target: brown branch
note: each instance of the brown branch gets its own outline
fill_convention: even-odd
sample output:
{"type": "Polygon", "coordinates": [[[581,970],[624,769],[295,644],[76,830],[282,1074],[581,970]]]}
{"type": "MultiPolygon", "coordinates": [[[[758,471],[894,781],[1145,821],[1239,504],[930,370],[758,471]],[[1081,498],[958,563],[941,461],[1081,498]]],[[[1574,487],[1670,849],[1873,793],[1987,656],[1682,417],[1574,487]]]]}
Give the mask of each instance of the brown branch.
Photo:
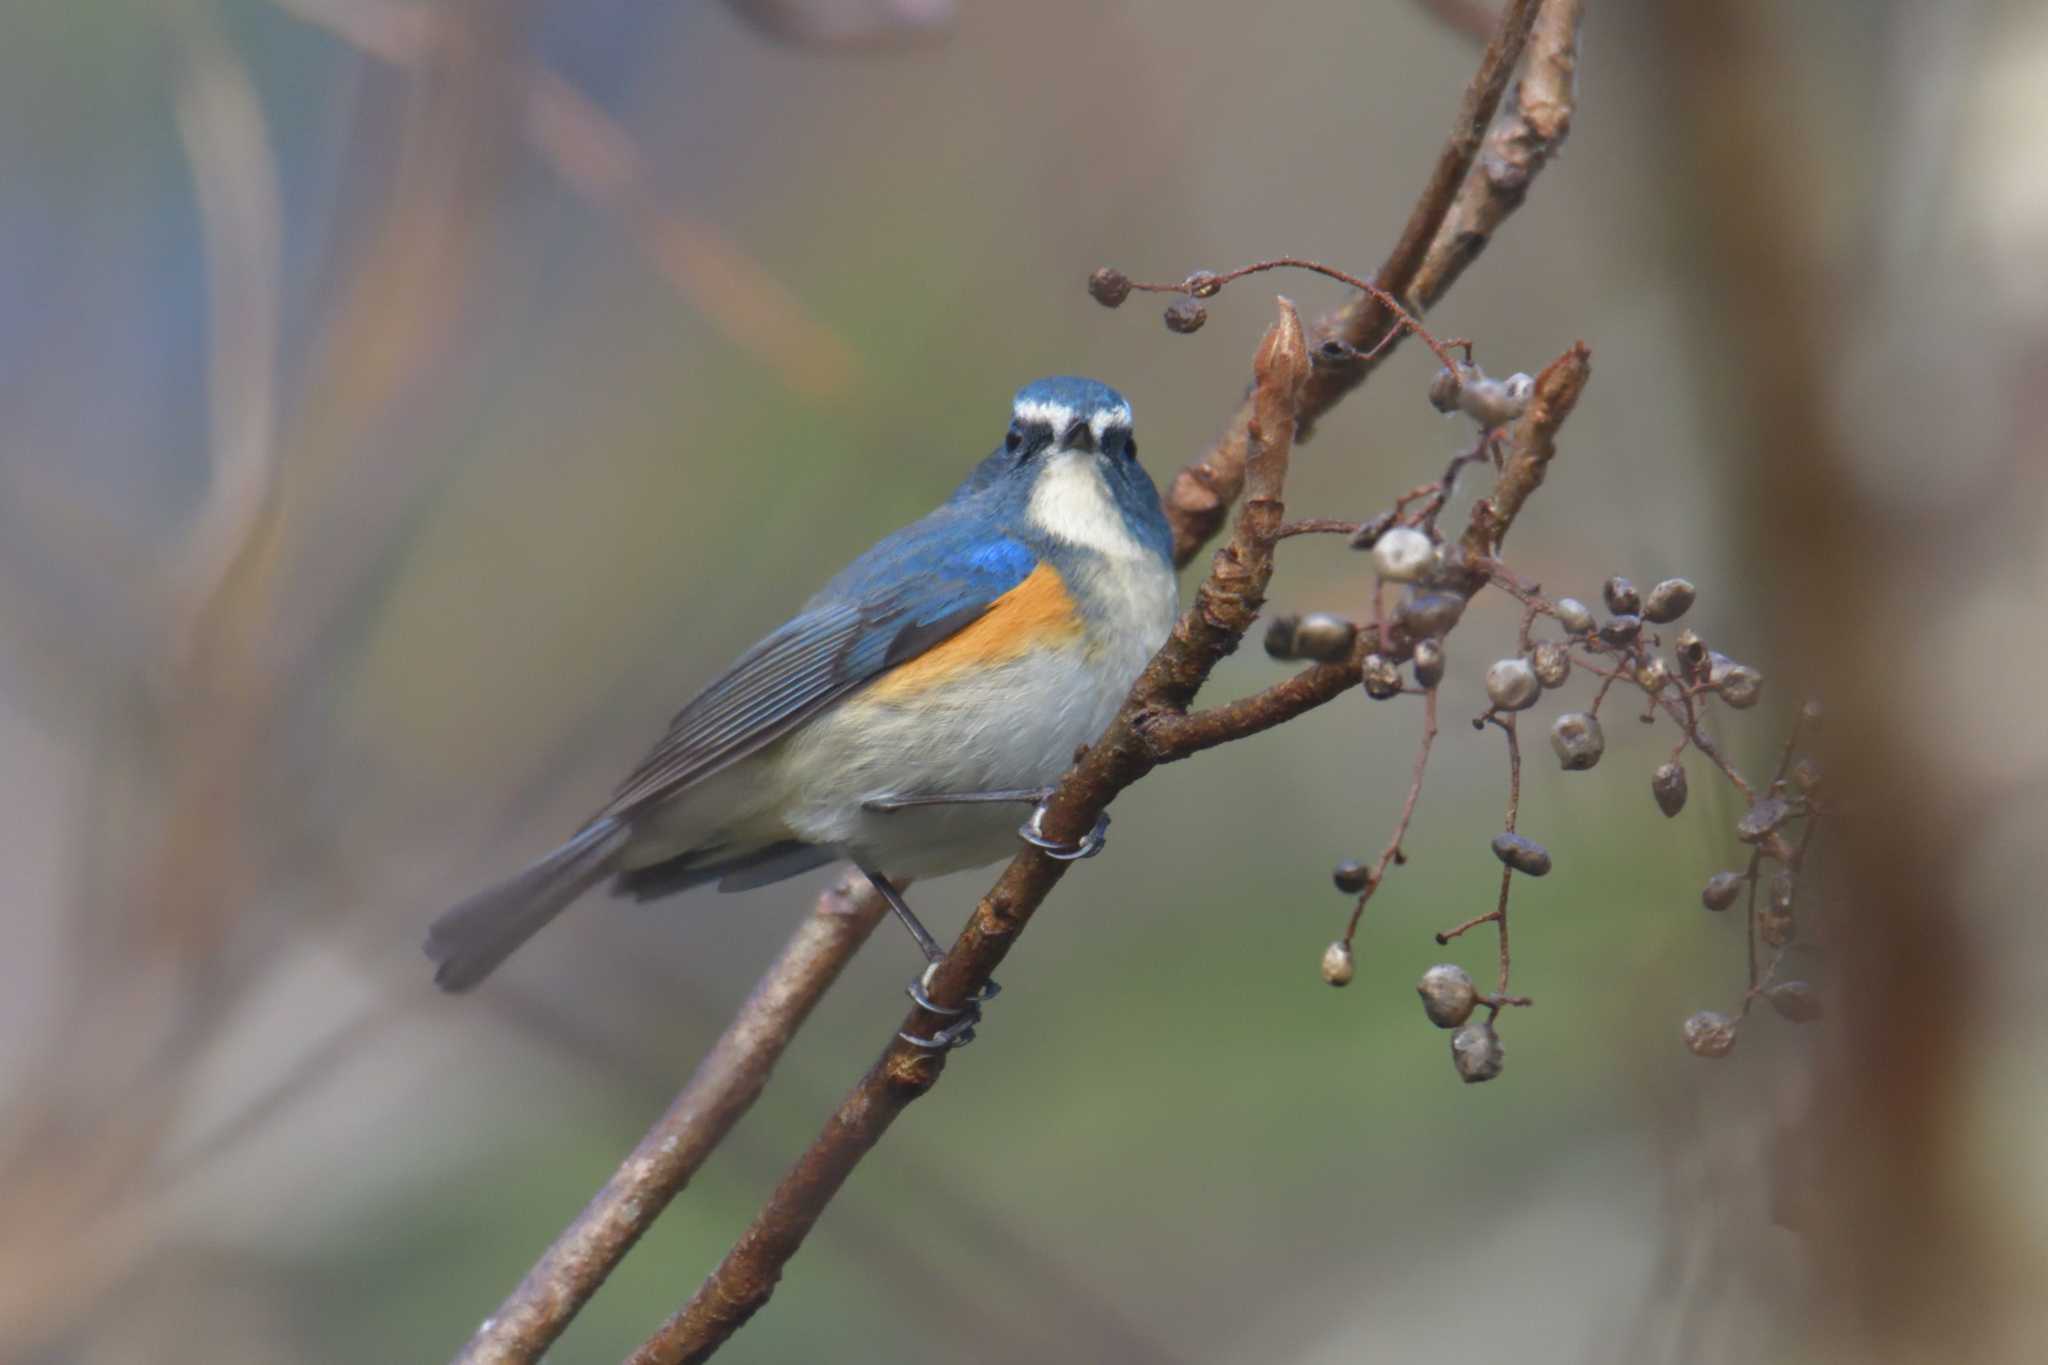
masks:
{"type": "MultiPolygon", "coordinates": [[[[1430,180],[1375,278],[1381,287],[1398,297],[1412,296],[1443,229],[1461,198],[1489,127],[1522,55],[1543,0],[1511,0],[1464,94],[1456,119],[1430,180]]],[[[1389,335],[1397,319],[1381,300],[1360,294],[1321,321],[1315,330],[1319,343],[1333,338],[1364,354],[1354,361],[1321,366],[1304,396],[1302,423],[1306,427],[1365,379],[1398,339],[1389,335]]]]}
{"type": "Polygon", "coordinates": [[[1578,37],[1584,0],[1546,0],[1531,31],[1526,69],[1516,95],[1514,110],[1493,126],[1451,212],[1443,219],[1409,294],[1424,311],[1434,306],[1480,254],[1504,220],[1524,203],[1530,184],[1568,136],[1574,111],[1578,37]]]}
{"type": "MultiPolygon", "coordinates": [[[[1245,501],[1232,540],[1219,551],[1196,599],[1138,681],[1108,731],[1065,776],[1047,806],[1042,828],[1052,838],[1074,842],[1085,835],[1115,796],[1150,770],[1157,760],[1145,733],[1148,716],[1182,709],[1255,619],[1272,566],[1298,395],[1310,363],[1296,310],[1285,301],[1258,354],[1245,501]]],[[[852,1091],[704,1286],[629,1359],[637,1365],[704,1359],[766,1303],[785,1265],[855,1166],[905,1108],[939,1081],[945,1058],[897,1038],[852,1091]]],[[[1034,847],[1021,850],[979,905],[930,982],[929,992],[940,1005],[965,1003],[983,987],[1042,902],[1070,866],[1034,847]]],[[[902,1031],[927,1036],[945,1020],[914,1007],[902,1031]]]]}
{"type": "MultiPolygon", "coordinates": [[[[1569,131],[1581,0],[1546,0],[1539,6],[1520,0],[1506,12],[1469,86],[1435,174],[1410,215],[1407,227],[1375,277],[1381,288],[1426,310],[1440,300],[1505,218],[1521,205],[1530,183],[1569,131]],[[1478,146],[1471,130],[1491,120],[1526,41],[1530,61],[1515,107],[1478,146]],[[1446,166],[1458,166],[1462,181],[1445,175],[1446,166]],[[1411,265],[1416,240],[1428,246],[1411,265]]],[[[1241,488],[1251,407],[1244,403],[1209,452],[1179,472],[1164,498],[1174,528],[1176,561],[1185,564],[1217,533],[1241,488]]],[[[1381,311],[1362,295],[1316,328],[1317,344],[1335,340],[1338,357],[1317,368],[1303,397],[1299,439],[1308,438],[1310,425],[1369,375],[1392,349],[1390,344],[1369,359],[1361,352],[1389,331],[1381,311]]]]}
{"type": "Polygon", "coordinates": [[[605,1185],[559,1236],[492,1317],[482,1324],[456,1360],[473,1365],[539,1361],[585,1303],[760,1094],[777,1059],[823,993],[886,912],[886,906],[857,873],[824,892],[680,1094],[605,1185]]]}
{"type": "Polygon", "coordinates": [[[1210,748],[1268,730],[1332,700],[1361,681],[1361,656],[1339,663],[1319,663],[1248,696],[1192,713],[1164,712],[1144,718],[1143,725],[1158,763],[1183,759],[1210,748]]]}
{"type": "Polygon", "coordinates": [[[1528,498],[1542,483],[1555,450],[1555,436],[1576,403],[1590,375],[1590,351],[1581,341],[1541,371],[1524,414],[1508,429],[1504,460],[1491,494],[1474,505],[1471,520],[1461,542],[1470,562],[1477,565],[1493,556],[1528,498]]]}

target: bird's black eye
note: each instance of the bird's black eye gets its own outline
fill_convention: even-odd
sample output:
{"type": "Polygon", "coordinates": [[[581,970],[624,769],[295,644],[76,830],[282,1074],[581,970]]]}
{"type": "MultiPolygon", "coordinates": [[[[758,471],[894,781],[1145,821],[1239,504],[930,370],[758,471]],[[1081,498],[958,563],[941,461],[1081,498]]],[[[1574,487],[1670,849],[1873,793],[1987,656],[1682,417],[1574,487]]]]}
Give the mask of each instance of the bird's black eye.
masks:
{"type": "Polygon", "coordinates": [[[1004,441],[1005,449],[1013,453],[1018,450],[1023,440],[1023,433],[1020,425],[1013,422],[1008,428],[1004,441]]]}
{"type": "Polygon", "coordinates": [[[1123,453],[1128,459],[1136,460],[1138,453],[1138,447],[1134,436],[1127,435],[1124,442],[1123,453]]]}

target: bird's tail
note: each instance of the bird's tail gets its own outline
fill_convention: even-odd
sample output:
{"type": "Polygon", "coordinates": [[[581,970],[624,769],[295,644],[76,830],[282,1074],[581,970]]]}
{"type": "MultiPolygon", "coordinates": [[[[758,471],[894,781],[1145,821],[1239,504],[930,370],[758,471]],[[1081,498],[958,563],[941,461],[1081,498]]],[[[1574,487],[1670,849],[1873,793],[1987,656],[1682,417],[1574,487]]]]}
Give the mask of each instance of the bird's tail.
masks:
{"type": "Polygon", "coordinates": [[[432,921],[423,948],[436,965],[435,982],[443,989],[455,993],[471,989],[563,909],[612,871],[615,859],[627,838],[626,826],[606,816],[592,822],[570,840],[507,881],[462,901],[432,921]]]}

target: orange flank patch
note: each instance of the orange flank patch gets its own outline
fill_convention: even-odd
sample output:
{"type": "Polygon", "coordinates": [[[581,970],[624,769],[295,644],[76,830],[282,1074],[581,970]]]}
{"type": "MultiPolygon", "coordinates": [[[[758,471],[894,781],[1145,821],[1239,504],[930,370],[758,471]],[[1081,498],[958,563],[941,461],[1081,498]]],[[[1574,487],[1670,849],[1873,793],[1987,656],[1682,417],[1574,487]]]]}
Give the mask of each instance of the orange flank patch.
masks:
{"type": "Polygon", "coordinates": [[[866,691],[867,698],[884,701],[902,701],[975,672],[1078,637],[1083,629],[1076,604],[1057,571],[1041,563],[1018,585],[994,601],[984,614],[954,636],[879,677],[866,691]]]}

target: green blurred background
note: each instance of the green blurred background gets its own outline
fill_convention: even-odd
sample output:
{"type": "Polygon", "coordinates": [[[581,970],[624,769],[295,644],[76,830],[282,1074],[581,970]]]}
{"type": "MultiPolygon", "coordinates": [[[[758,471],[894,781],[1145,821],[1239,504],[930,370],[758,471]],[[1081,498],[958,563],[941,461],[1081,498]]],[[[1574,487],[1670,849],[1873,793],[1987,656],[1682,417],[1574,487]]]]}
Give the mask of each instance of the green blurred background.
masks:
{"type": "MultiPolygon", "coordinates": [[[[36,1361],[413,1361],[451,1354],[661,1110],[825,880],[639,908],[593,899],[472,998],[437,997],[416,943],[433,912],[572,829],[694,689],[876,536],[924,512],[1000,434],[1013,388],[1047,372],[1098,375],[1133,399],[1146,461],[1162,482],[1221,430],[1278,286],[1316,313],[1342,297],[1315,279],[1266,276],[1225,291],[1199,335],[1168,336],[1146,299],[1106,313],[1080,287],[1098,264],[1161,280],[1284,253],[1369,271],[1397,232],[1449,126],[1477,45],[1422,4],[992,3],[871,47],[791,44],[711,4],[12,1],[0,22],[0,765],[7,771],[0,1069],[8,1109],[0,1358],[36,1361]]],[[[860,1169],[730,1359],[880,1361],[1805,1359],[1800,1243],[1770,1220],[1763,1150],[1814,1043],[1763,1017],[1725,1065],[1686,1056],[1678,1021],[1741,998],[1741,925],[1697,910],[1698,884],[1734,859],[1731,798],[1695,769],[1693,807],[1667,823],[1644,789],[1670,738],[1615,722],[1602,768],[1568,778],[1534,750],[1521,827],[1551,847],[1558,872],[1517,888],[1515,984],[1539,1003],[1504,1020],[1505,1075],[1463,1087],[1411,987],[1439,959],[1491,974],[1489,937],[1438,949],[1431,933],[1490,905],[1505,777],[1498,738],[1464,724],[1515,618],[1492,596],[1454,637],[1442,735],[1403,867],[1369,912],[1350,989],[1328,990],[1315,969],[1348,910],[1327,869],[1378,850],[1398,812],[1420,707],[1352,697],[1274,733],[1158,773],[1118,803],[1111,854],[1072,875],[1012,956],[982,1038],[860,1169]]],[[[1942,503],[1979,562],[1926,587],[1974,596],[1927,646],[2036,668],[2042,494],[2024,397],[2048,368],[2039,319],[2048,290],[2048,23],[2024,4],[1843,4],[1777,15],[1787,133],[1809,157],[1808,206],[1855,313],[1833,396],[1880,503],[1928,497],[1915,458],[1941,451],[1942,503]]],[[[1721,404],[1732,380],[1704,319],[1719,266],[1694,216],[1668,29],[1633,5],[1591,5],[1572,141],[1432,322],[1505,374],[1589,342],[1596,376],[1509,554],[1522,574],[1590,599],[1608,573],[1699,582],[1698,629],[1772,678],[1766,704],[1722,732],[1746,764],[1767,764],[1803,685],[1768,625],[1785,582],[1721,404]]],[[[745,1121],[549,1357],[615,1360],[689,1294],[898,1021],[915,955],[886,927],[831,993],[745,1121]]],[[[1425,402],[1433,361],[1408,346],[1297,453],[1295,512],[1361,518],[1436,472],[1470,435],[1425,402]]],[[[2038,1035],[2020,1023],[1992,1037],[1968,1145],[2022,1279],[2041,1270],[2038,1035]]],[[[2039,790],[1957,870],[2006,999],[2045,984],[2023,899],[2039,790]]],[[[1954,715],[1952,757],[2033,785],[2043,738],[2023,685],[1995,680],[1954,715]]],[[[1338,540],[1285,544],[1276,603],[1361,612],[1365,579],[1338,540]]],[[[926,918],[950,932],[988,875],[920,885],[926,918]]],[[[1218,671],[1217,698],[1279,676],[1254,648],[1218,671]]]]}

